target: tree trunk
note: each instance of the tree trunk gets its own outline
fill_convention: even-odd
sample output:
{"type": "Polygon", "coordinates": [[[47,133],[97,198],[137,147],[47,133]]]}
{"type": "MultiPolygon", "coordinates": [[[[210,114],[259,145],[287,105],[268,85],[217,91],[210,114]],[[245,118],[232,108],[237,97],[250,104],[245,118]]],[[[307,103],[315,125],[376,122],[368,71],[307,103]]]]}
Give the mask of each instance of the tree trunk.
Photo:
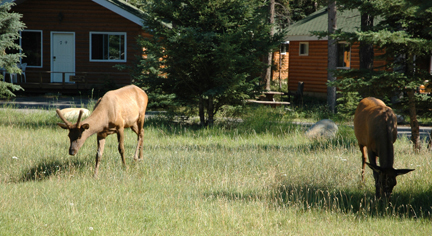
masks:
{"type": "MultiPolygon", "coordinates": [[[[333,74],[333,71],[336,70],[337,64],[337,42],[330,35],[334,33],[337,28],[336,19],[336,1],[329,1],[328,6],[328,31],[329,35],[328,40],[328,81],[335,81],[336,79],[333,74]]],[[[327,102],[331,113],[335,113],[336,101],[336,88],[328,85],[327,92],[327,102]]]]}
{"type": "Polygon", "coordinates": [[[429,137],[429,140],[427,148],[430,149],[432,149],[432,130],[431,133],[429,137]]]}
{"type": "Polygon", "coordinates": [[[204,105],[204,100],[202,96],[200,96],[199,101],[199,110],[200,124],[201,126],[205,126],[205,120],[204,105]]]}
{"type": "MultiPolygon", "coordinates": [[[[373,44],[368,44],[361,40],[360,45],[359,55],[360,61],[360,69],[367,69],[372,71],[373,69],[374,53],[373,48],[373,44]]],[[[361,16],[361,31],[364,32],[370,30],[373,25],[373,23],[374,17],[367,14],[368,13],[363,13],[361,16]]]]}
{"type": "Polygon", "coordinates": [[[209,99],[208,103],[208,107],[207,111],[208,115],[208,125],[212,126],[214,122],[214,104],[213,97],[214,96],[210,95],[208,101],[209,99]]]}
{"type": "MultiPolygon", "coordinates": [[[[273,52],[271,50],[265,58],[264,57],[264,62],[266,65],[266,67],[263,78],[265,85],[265,90],[271,90],[271,76],[272,72],[271,68],[273,56],[273,52]]],[[[270,34],[272,38],[274,34],[274,26],[273,28],[275,11],[274,9],[275,7],[275,0],[270,0],[269,7],[269,22],[271,25],[271,27],[270,34]]]]}
{"type": "Polygon", "coordinates": [[[416,152],[420,151],[421,147],[420,145],[420,141],[419,124],[417,119],[416,112],[415,99],[414,90],[410,89],[412,90],[407,91],[407,93],[409,101],[410,124],[411,128],[411,132],[412,134],[411,139],[413,143],[414,151],[416,152]]]}

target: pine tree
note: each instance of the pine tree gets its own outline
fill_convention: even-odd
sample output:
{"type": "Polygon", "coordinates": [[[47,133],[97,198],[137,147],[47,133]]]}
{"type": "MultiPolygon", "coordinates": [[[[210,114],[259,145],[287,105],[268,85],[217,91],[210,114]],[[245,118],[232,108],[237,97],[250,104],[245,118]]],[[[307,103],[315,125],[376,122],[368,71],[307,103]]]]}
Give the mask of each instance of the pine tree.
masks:
{"type": "Polygon", "coordinates": [[[341,33],[333,35],[338,39],[353,42],[360,42],[364,45],[373,45],[378,49],[384,50],[385,54],[382,58],[387,60],[384,68],[372,67],[374,61],[365,61],[363,66],[359,69],[353,69],[345,71],[339,70],[336,74],[340,79],[332,84],[340,88],[342,92],[358,92],[362,97],[371,96],[378,97],[389,101],[398,94],[405,94],[399,101],[409,112],[414,150],[420,150],[419,127],[417,119],[417,109],[419,105],[426,104],[430,107],[431,99],[416,92],[418,87],[426,80],[431,81],[428,65],[432,51],[432,32],[430,26],[432,22],[432,3],[415,0],[375,0],[373,1],[339,1],[339,3],[345,3],[344,7],[349,9],[358,8],[363,18],[366,14],[380,21],[373,26],[369,25],[354,33],[341,33]]]}
{"type": "Polygon", "coordinates": [[[197,0],[193,1],[189,0],[178,1],[162,0],[155,4],[150,3],[143,8],[148,14],[145,18],[144,30],[151,33],[153,37],[141,39],[141,44],[145,49],[145,55],[138,65],[139,69],[135,77],[136,83],[147,88],[148,94],[156,94],[171,98],[176,105],[197,107],[201,124],[212,124],[216,113],[223,105],[232,104],[240,104],[245,100],[260,91],[259,83],[261,74],[265,65],[261,60],[270,49],[277,47],[282,40],[283,33],[279,32],[270,37],[270,26],[267,21],[268,13],[260,0],[219,0],[211,1],[197,0]]]}
{"type": "MultiPolygon", "coordinates": [[[[19,31],[23,30],[25,26],[20,20],[22,16],[17,13],[11,13],[10,11],[14,3],[9,3],[7,2],[2,4],[0,0],[0,64],[0,68],[10,73],[20,73],[20,69],[16,66],[22,56],[20,53],[9,53],[7,52],[13,50],[17,51],[21,49],[15,42],[20,36],[19,31]]],[[[19,90],[23,90],[21,86],[9,83],[3,82],[3,73],[0,73],[0,97],[10,97],[15,96],[12,92],[19,90]]]]}

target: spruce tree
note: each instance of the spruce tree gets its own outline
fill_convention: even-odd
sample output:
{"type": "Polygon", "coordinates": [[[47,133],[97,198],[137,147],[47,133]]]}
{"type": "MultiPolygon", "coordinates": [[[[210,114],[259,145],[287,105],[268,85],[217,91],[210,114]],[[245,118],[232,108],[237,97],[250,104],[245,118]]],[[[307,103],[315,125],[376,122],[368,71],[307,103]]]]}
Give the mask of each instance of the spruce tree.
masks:
{"type": "Polygon", "coordinates": [[[142,8],[148,13],[144,20],[144,30],[150,33],[152,37],[142,38],[141,45],[145,48],[144,57],[138,65],[138,71],[135,75],[135,83],[146,88],[150,96],[158,95],[170,98],[173,104],[180,106],[192,106],[198,109],[201,124],[213,124],[214,116],[224,104],[240,104],[260,91],[259,83],[261,73],[266,65],[261,61],[270,49],[277,47],[282,40],[283,32],[275,33],[272,38],[269,33],[271,28],[267,21],[268,13],[263,5],[263,1],[255,0],[217,0],[213,1],[197,0],[184,0],[180,1],[160,0],[156,4],[150,2],[142,8]]]}
{"type": "Polygon", "coordinates": [[[22,56],[20,53],[8,53],[14,51],[19,51],[20,49],[19,45],[16,44],[16,41],[20,36],[19,32],[25,28],[24,24],[20,20],[22,16],[17,13],[10,12],[11,8],[15,3],[3,3],[0,0],[0,69],[2,69],[0,76],[0,97],[9,97],[16,96],[12,93],[18,90],[22,90],[22,87],[18,85],[14,85],[10,83],[3,82],[4,80],[2,71],[5,70],[9,73],[20,73],[20,69],[16,66],[22,56]]]}

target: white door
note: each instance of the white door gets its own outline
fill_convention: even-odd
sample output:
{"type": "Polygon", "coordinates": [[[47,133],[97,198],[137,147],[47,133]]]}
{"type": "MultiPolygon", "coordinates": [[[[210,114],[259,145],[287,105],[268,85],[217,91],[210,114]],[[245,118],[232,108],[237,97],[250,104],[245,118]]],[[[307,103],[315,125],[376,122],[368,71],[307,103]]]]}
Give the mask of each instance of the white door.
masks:
{"type": "Polygon", "coordinates": [[[51,75],[51,82],[62,82],[63,73],[54,73],[57,72],[65,72],[65,82],[69,82],[69,76],[74,75],[75,69],[75,37],[74,33],[62,32],[52,32],[51,43],[51,71],[53,72],[51,75]]]}

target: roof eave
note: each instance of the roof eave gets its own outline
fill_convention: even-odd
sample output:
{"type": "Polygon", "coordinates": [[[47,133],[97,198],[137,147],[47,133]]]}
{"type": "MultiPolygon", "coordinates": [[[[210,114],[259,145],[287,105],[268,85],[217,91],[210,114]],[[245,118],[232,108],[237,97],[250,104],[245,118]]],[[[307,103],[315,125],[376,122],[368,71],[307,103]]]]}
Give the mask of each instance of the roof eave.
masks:
{"type": "Polygon", "coordinates": [[[293,35],[285,37],[285,41],[309,41],[324,40],[328,40],[328,37],[318,38],[317,36],[307,35],[293,35]]]}
{"type": "Polygon", "coordinates": [[[91,0],[94,2],[114,12],[131,21],[137,24],[137,25],[142,26],[143,24],[143,19],[111,3],[105,0],[91,0]]]}

